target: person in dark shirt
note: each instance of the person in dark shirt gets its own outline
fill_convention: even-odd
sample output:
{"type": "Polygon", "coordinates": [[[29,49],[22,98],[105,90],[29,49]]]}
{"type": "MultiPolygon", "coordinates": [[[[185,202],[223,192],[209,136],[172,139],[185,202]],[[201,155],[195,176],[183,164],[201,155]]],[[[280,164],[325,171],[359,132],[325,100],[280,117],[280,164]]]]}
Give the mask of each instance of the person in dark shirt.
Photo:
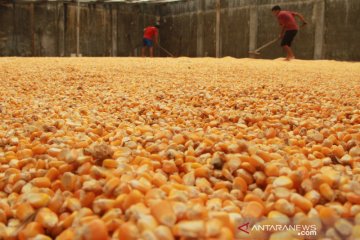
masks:
{"type": "Polygon", "coordinates": [[[155,47],[158,43],[158,39],[159,31],[158,33],[159,25],[157,24],[154,26],[149,26],[144,29],[143,41],[142,56],[145,57],[145,52],[147,47],[149,50],[150,57],[152,57],[154,56],[154,52],[153,48],[155,44],[155,47]]]}
{"type": "Polygon", "coordinates": [[[296,59],[295,58],[294,54],[291,48],[292,43],[299,29],[298,25],[296,21],[295,17],[298,17],[303,23],[304,27],[307,23],[302,15],[296,12],[286,11],[281,10],[280,6],[273,6],[272,11],[273,15],[276,16],[281,27],[281,32],[279,36],[282,39],[281,44],[287,55],[286,60],[296,59]]]}

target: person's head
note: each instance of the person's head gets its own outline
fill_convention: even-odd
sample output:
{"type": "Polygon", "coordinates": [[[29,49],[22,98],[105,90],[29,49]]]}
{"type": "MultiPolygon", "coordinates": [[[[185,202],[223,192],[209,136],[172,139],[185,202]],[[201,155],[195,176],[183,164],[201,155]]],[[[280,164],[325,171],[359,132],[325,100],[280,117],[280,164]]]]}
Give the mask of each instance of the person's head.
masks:
{"type": "Polygon", "coordinates": [[[277,5],[272,8],[272,12],[274,16],[277,16],[281,10],[281,7],[277,5]]]}

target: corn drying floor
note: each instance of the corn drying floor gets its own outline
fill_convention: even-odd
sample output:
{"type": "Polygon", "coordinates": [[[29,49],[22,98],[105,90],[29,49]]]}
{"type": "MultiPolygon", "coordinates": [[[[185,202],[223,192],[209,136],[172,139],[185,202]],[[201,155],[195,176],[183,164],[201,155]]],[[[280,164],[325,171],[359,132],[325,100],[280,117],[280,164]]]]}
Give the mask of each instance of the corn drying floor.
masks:
{"type": "Polygon", "coordinates": [[[121,239],[167,240],[176,239],[237,239],[250,237],[254,239],[360,239],[360,64],[334,61],[294,61],[241,59],[181,58],[176,59],[108,58],[0,58],[0,239],[14,239],[15,235],[22,239],[121,239]],[[253,224],[306,224],[316,226],[316,235],[305,236],[295,231],[255,231],[248,228],[249,234],[237,228],[251,220],[253,224]]]}

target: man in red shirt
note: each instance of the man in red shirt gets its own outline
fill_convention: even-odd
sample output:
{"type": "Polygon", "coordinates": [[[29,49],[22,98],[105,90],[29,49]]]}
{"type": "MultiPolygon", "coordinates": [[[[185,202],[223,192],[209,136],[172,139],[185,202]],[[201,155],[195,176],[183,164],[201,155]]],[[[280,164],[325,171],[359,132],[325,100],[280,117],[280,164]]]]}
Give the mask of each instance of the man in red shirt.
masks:
{"type": "Polygon", "coordinates": [[[149,48],[150,57],[153,57],[153,47],[155,42],[155,47],[158,43],[158,33],[159,25],[157,24],[154,26],[149,26],[144,29],[143,41],[142,56],[145,57],[145,52],[146,48],[149,48]]]}
{"type": "Polygon", "coordinates": [[[296,12],[284,11],[281,10],[280,6],[273,6],[272,11],[273,15],[276,16],[281,27],[281,32],[278,38],[282,38],[281,45],[283,47],[287,54],[286,60],[296,59],[295,58],[294,54],[291,48],[291,44],[299,29],[298,25],[296,21],[295,17],[297,17],[303,22],[303,26],[307,24],[307,23],[302,15],[296,12]]]}

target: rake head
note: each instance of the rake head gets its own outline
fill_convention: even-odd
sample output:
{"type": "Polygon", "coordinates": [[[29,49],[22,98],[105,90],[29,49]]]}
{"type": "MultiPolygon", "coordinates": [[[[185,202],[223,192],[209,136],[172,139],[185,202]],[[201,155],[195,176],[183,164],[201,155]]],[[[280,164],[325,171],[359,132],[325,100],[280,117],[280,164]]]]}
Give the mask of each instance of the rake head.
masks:
{"type": "Polygon", "coordinates": [[[247,53],[255,55],[260,55],[260,52],[255,50],[256,51],[250,51],[247,53]]]}

